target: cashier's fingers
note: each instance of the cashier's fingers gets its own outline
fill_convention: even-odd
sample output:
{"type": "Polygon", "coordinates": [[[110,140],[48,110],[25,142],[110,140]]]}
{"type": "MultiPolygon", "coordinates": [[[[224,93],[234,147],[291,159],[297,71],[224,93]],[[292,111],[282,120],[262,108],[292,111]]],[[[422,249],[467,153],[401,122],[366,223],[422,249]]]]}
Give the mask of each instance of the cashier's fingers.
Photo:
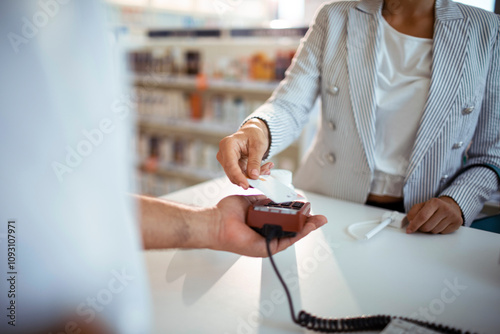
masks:
{"type": "Polygon", "coordinates": [[[461,214],[461,209],[455,201],[448,197],[445,196],[437,198],[433,198],[423,203],[417,204],[411,208],[407,215],[409,222],[407,229],[407,233],[412,233],[418,230],[424,232],[437,234],[438,233],[445,234],[453,232],[461,226],[463,221],[461,214]]]}
{"type": "Polygon", "coordinates": [[[226,174],[231,182],[245,189],[247,189],[249,185],[248,184],[247,178],[239,164],[240,160],[244,159],[240,147],[236,142],[238,139],[232,137],[234,136],[230,136],[223,139],[219,144],[219,151],[217,154],[217,159],[222,166],[226,174]]]}
{"type": "Polygon", "coordinates": [[[258,119],[251,119],[244,124],[236,133],[222,139],[219,144],[219,151],[217,154],[217,158],[231,182],[246,189],[248,188],[247,176],[256,179],[260,174],[261,162],[268,149],[270,141],[269,131],[266,124],[262,121],[258,119]]]}
{"type": "Polygon", "coordinates": [[[446,234],[445,230],[447,230],[450,225],[450,223],[448,220],[444,219],[442,221],[433,228],[431,232],[434,234],[440,234],[438,233],[445,234],[446,234]]]}
{"type": "Polygon", "coordinates": [[[260,175],[270,175],[271,173],[271,169],[274,168],[274,163],[270,162],[268,162],[260,167],[260,175]]]}
{"type": "Polygon", "coordinates": [[[412,233],[422,228],[434,214],[437,210],[437,206],[433,205],[429,202],[420,203],[413,206],[408,213],[407,216],[409,223],[406,230],[407,233],[412,233]]]}
{"type": "Polygon", "coordinates": [[[250,138],[248,142],[248,158],[247,173],[248,177],[253,179],[257,179],[260,175],[262,159],[267,149],[267,148],[263,142],[250,138]]]}
{"type": "Polygon", "coordinates": [[[409,222],[413,221],[415,217],[419,212],[424,205],[426,203],[422,202],[424,203],[419,203],[414,205],[408,212],[407,214],[407,218],[409,222]]]}

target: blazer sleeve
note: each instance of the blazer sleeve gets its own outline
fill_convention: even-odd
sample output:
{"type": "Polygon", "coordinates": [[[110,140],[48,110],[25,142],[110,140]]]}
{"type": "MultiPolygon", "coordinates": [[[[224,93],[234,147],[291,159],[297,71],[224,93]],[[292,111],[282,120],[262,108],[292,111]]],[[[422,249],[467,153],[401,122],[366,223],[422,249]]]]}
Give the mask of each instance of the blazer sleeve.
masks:
{"type": "Polygon", "coordinates": [[[319,94],[321,71],[322,56],[327,24],[327,11],[324,4],[319,10],[305,37],[303,38],[291,65],[287,71],[285,77],[268,101],[248,117],[244,122],[254,118],[260,119],[266,123],[270,131],[271,141],[266,159],[280,152],[292,143],[300,134],[303,127],[307,122],[312,108],[319,94]]]}
{"type": "MultiPolygon", "coordinates": [[[[483,97],[483,101],[477,125],[468,154],[467,164],[489,163],[500,167],[500,16],[497,16],[497,33],[490,51],[491,53],[489,69],[486,80],[485,92],[483,97]]],[[[465,225],[470,226],[474,219],[481,210],[485,201],[487,201],[491,194],[499,188],[497,178],[494,172],[485,168],[471,168],[456,178],[454,182],[439,195],[444,196],[448,196],[454,199],[461,208],[465,225]]]]}

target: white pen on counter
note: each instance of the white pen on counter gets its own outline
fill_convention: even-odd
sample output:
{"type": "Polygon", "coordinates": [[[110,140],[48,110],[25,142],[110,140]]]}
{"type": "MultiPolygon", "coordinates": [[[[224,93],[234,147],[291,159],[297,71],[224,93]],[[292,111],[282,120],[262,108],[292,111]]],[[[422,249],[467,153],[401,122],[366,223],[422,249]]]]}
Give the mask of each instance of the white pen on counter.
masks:
{"type": "Polygon", "coordinates": [[[382,230],[390,224],[391,224],[392,220],[392,218],[386,218],[386,219],[382,221],[374,228],[367,233],[365,235],[364,240],[367,240],[371,238],[382,230]]]}

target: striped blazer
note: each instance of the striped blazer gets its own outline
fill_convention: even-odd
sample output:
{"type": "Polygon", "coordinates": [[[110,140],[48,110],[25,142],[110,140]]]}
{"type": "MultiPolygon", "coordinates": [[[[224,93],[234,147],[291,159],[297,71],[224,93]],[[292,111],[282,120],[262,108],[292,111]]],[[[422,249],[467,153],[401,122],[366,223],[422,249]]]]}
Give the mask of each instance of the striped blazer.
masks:
{"type": "MultiPolygon", "coordinates": [[[[321,122],[314,142],[301,164],[294,180],[296,187],[341,199],[362,203],[366,202],[374,171],[375,109],[376,52],[380,37],[382,0],[329,2],[322,6],[303,40],[285,78],[267,102],[253,113],[249,118],[257,117],[266,122],[271,134],[269,158],[290,145],[299,135],[318,96],[322,102],[321,122]]],[[[483,168],[474,168],[464,173],[450,184],[452,178],[462,166],[464,156],[467,151],[467,164],[487,162],[500,165],[500,17],[487,11],[446,0],[436,0],[430,88],[411,155],[403,190],[406,211],[416,204],[444,194],[453,198],[461,207],[466,225],[470,225],[488,198],[498,187],[495,173],[483,168]]]]}

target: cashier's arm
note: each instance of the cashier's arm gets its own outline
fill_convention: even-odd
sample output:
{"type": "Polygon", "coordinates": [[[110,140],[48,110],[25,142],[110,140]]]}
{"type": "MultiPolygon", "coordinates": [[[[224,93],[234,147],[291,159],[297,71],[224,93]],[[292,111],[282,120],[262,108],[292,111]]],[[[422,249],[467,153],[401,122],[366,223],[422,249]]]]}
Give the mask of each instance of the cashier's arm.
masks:
{"type": "MultiPolygon", "coordinates": [[[[261,257],[267,256],[265,239],[246,225],[245,218],[248,207],[262,196],[232,196],[222,199],[216,206],[208,208],[201,208],[193,207],[158,199],[141,196],[136,196],[139,202],[141,227],[144,247],[148,249],[181,248],[205,248],[226,251],[248,256],[261,257]]],[[[324,216],[317,215],[309,217],[302,231],[293,238],[274,239],[271,244],[272,253],[276,253],[285,249],[314,230],[325,224],[327,220],[324,216]]]]}

